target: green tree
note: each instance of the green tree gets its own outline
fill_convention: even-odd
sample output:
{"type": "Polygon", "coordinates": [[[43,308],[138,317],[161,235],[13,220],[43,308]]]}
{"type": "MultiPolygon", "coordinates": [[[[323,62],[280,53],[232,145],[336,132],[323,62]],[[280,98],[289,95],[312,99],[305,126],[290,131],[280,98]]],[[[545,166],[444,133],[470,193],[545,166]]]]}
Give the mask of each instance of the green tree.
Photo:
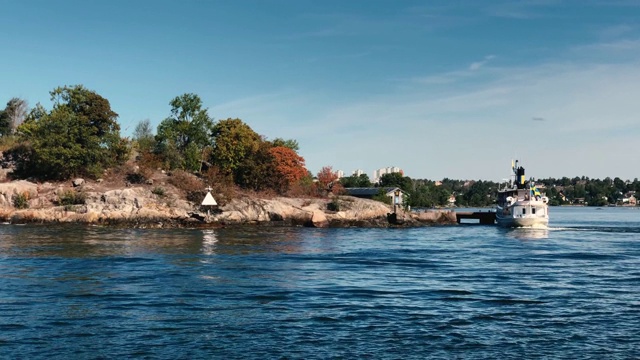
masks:
{"type": "Polygon", "coordinates": [[[248,156],[242,159],[233,172],[235,183],[244,188],[259,191],[270,189],[274,190],[280,193],[284,192],[288,186],[286,177],[278,172],[276,159],[271,152],[271,144],[263,141],[259,143],[257,148],[248,156]]]}
{"type": "Polygon", "coordinates": [[[280,146],[289,148],[295,151],[299,151],[299,145],[297,141],[293,139],[290,139],[286,140],[281,138],[277,138],[272,141],[272,146],[274,147],[278,147],[280,146]]]}
{"type": "Polygon", "coordinates": [[[79,175],[98,177],[105,168],[125,161],[129,153],[127,140],[120,137],[116,113],[111,110],[108,100],[81,85],[59,87],[50,92],[54,105],[53,109],[48,112],[38,104],[17,131],[22,143],[11,150],[6,155],[17,163],[14,174],[19,177],[28,177],[32,176],[42,179],[53,179],[62,180],[79,175]]]}
{"type": "Polygon", "coordinates": [[[409,192],[413,190],[413,182],[410,177],[405,177],[400,173],[388,173],[384,174],[380,177],[379,184],[380,187],[398,187],[405,191],[409,192]]]}
{"type": "Polygon", "coordinates": [[[210,162],[219,168],[222,172],[234,174],[236,169],[242,164],[244,160],[256,154],[263,142],[262,137],[258,134],[240,119],[229,119],[218,121],[212,128],[213,145],[210,157],[210,162]]]}
{"type": "Polygon", "coordinates": [[[392,205],[392,201],[393,201],[391,197],[387,196],[386,191],[382,188],[381,187],[378,191],[378,193],[372,197],[372,199],[377,201],[385,203],[385,204],[392,205]]]}
{"type": "Polygon", "coordinates": [[[3,137],[9,135],[11,132],[11,122],[9,114],[4,110],[0,110],[0,136],[3,137]]]}
{"type": "Polygon", "coordinates": [[[437,187],[433,181],[414,180],[414,188],[416,189],[410,192],[409,203],[412,207],[429,207],[444,206],[448,205],[448,200],[451,192],[442,185],[438,186],[437,187]]]}
{"type": "Polygon", "coordinates": [[[465,206],[482,207],[491,205],[494,203],[497,190],[497,184],[491,181],[474,181],[465,192],[461,196],[456,198],[457,205],[465,206]]]}
{"type": "Polygon", "coordinates": [[[348,177],[344,177],[340,179],[341,184],[346,188],[353,187],[369,187],[373,186],[367,174],[361,174],[358,176],[353,175],[348,177]]]}
{"type": "Polygon", "coordinates": [[[206,108],[202,108],[202,102],[199,96],[191,93],[187,93],[173,99],[170,103],[171,107],[171,116],[162,121],[157,128],[156,143],[155,151],[164,158],[168,166],[172,168],[180,168],[192,171],[199,171],[204,150],[211,142],[210,134],[213,126],[213,121],[209,116],[206,108]]]}

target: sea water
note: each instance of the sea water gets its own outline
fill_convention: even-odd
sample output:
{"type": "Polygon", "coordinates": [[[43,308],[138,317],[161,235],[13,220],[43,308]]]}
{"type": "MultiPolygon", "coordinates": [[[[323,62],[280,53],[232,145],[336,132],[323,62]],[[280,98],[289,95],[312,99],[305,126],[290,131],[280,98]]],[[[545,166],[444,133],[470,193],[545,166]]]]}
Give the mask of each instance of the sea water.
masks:
{"type": "Polygon", "coordinates": [[[137,230],[81,226],[5,225],[0,227],[0,358],[94,359],[105,358],[303,359],[354,358],[391,359],[489,359],[504,358],[628,359],[640,357],[640,210],[629,208],[551,208],[549,229],[512,230],[480,225],[441,226],[409,229],[331,229],[247,227],[206,230],[165,229],[137,230]]]}

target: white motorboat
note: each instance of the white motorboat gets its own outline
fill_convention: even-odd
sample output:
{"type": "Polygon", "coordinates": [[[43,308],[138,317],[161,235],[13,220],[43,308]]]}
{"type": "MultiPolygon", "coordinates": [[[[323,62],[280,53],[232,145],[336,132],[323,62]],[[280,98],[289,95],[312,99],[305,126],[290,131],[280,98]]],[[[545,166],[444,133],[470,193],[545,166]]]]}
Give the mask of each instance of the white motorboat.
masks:
{"type": "Polygon", "coordinates": [[[496,214],[496,221],[498,225],[506,227],[539,227],[546,228],[549,222],[548,203],[548,198],[542,194],[535,186],[534,182],[527,183],[525,179],[525,169],[518,165],[517,159],[512,165],[512,173],[511,178],[501,185],[498,191],[496,214]]]}

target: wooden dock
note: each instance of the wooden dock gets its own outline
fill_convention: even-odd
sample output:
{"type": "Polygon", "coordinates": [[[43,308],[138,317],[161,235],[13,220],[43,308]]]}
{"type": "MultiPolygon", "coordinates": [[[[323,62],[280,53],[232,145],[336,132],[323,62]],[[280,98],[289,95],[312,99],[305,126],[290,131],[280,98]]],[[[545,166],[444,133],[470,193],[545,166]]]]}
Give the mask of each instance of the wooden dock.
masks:
{"type": "Polygon", "coordinates": [[[461,219],[471,219],[478,220],[480,225],[491,225],[495,224],[496,219],[496,215],[495,211],[478,211],[474,212],[456,212],[456,219],[457,223],[461,223],[461,219]]]}

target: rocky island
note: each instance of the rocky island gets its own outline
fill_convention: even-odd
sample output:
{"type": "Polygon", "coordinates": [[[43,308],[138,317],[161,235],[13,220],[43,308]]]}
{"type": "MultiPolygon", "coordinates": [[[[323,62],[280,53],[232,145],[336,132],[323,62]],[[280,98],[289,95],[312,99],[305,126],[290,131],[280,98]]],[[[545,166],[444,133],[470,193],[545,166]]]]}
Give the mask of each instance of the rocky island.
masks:
{"type": "Polygon", "coordinates": [[[29,111],[26,100],[14,98],[0,114],[0,220],[9,223],[74,223],[145,227],[194,227],[242,225],[246,224],[324,227],[367,227],[412,226],[440,223],[456,223],[455,213],[445,211],[414,213],[396,212],[384,202],[347,196],[336,172],[326,166],[314,177],[305,166],[305,159],[298,153],[299,145],[295,139],[268,138],[256,132],[240,119],[213,120],[197,94],[187,93],[170,100],[171,114],[158,124],[155,134],[148,119],[137,124],[131,138],[121,136],[118,115],[105,97],[81,85],[56,87],[50,93],[53,106],[49,110],[39,103],[29,111]],[[210,187],[218,205],[214,210],[200,206],[206,194],[205,187],[210,187]]]}
{"type": "Polygon", "coordinates": [[[0,183],[0,220],[10,223],[75,223],[141,227],[207,227],[239,225],[263,225],[329,227],[365,227],[418,226],[434,224],[456,223],[455,213],[448,211],[434,211],[418,213],[399,212],[393,216],[391,206],[378,201],[347,196],[334,196],[330,198],[295,198],[281,197],[263,198],[243,193],[231,199],[226,199],[220,207],[209,211],[183,197],[179,190],[166,181],[169,175],[161,174],[152,183],[135,185],[126,184],[122,187],[110,182],[100,181],[89,182],[82,179],[59,183],[36,183],[23,180],[0,183]],[[78,200],[76,204],[65,203],[64,199],[75,196],[78,200]],[[26,204],[16,207],[20,198],[25,198],[26,204]],[[337,210],[329,210],[331,203],[337,210]]]}

